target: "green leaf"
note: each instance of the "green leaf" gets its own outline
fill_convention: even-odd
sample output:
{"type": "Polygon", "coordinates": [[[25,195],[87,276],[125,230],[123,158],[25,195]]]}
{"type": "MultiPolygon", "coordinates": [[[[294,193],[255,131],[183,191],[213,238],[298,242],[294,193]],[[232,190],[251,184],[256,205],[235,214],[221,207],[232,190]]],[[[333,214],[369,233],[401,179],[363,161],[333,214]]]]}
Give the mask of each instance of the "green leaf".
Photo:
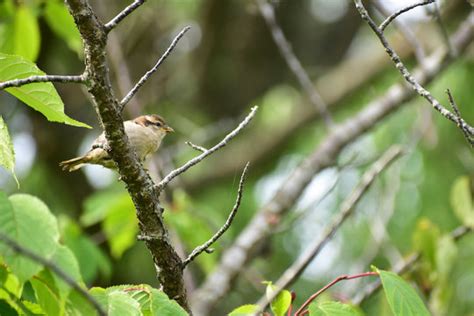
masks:
{"type": "MultiPolygon", "coordinates": [[[[13,87],[4,89],[9,93],[25,103],[27,105],[40,112],[50,121],[64,123],[69,125],[90,128],[90,126],[81,122],[75,120],[67,116],[64,112],[64,105],[60,97],[54,87],[52,83],[46,82],[42,83],[34,83],[18,87],[13,87]]],[[[0,53],[0,82],[15,79],[22,79],[34,75],[44,75],[44,73],[33,63],[20,56],[10,55],[0,53]]]]}
{"type": "Polygon", "coordinates": [[[473,204],[471,191],[470,186],[470,181],[468,176],[463,176],[456,179],[452,187],[450,196],[451,204],[454,210],[455,214],[462,223],[467,226],[474,227],[474,208],[473,204]]]}
{"type": "Polygon", "coordinates": [[[35,61],[38,55],[40,46],[40,34],[37,20],[29,7],[25,5],[21,5],[17,7],[16,12],[14,24],[14,29],[15,33],[14,38],[14,54],[22,56],[28,60],[35,61]]]}
{"type": "MultiPolygon", "coordinates": [[[[68,248],[66,246],[60,245],[57,249],[53,257],[52,256],[52,261],[62,270],[70,276],[75,282],[79,284],[82,282],[78,263],[72,251],[68,248]]],[[[57,287],[59,291],[59,295],[64,299],[70,294],[71,288],[63,279],[55,274],[51,271],[57,287]]]]}
{"type": "Polygon", "coordinates": [[[91,241],[89,237],[83,234],[78,226],[75,223],[69,222],[63,227],[62,235],[64,244],[73,251],[78,261],[82,277],[86,283],[92,282],[98,275],[100,273],[106,279],[110,277],[111,273],[111,265],[110,261],[100,248],[91,241]]]}
{"type": "Polygon", "coordinates": [[[108,294],[108,307],[107,314],[110,316],[138,316],[142,315],[140,310],[140,306],[138,302],[131,297],[125,293],[120,291],[116,291],[108,294]]]}
{"type": "MultiPolygon", "coordinates": [[[[97,310],[91,304],[91,303],[75,290],[72,290],[68,298],[66,305],[66,316],[82,316],[86,315],[91,316],[97,315],[97,310]]],[[[105,305],[104,308],[105,310],[105,305]]]]}
{"type": "Polygon", "coordinates": [[[169,299],[167,295],[161,291],[151,288],[151,308],[152,314],[150,315],[157,316],[184,316],[189,315],[176,301],[169,299]]]}
{"type": "Polygon", "coordinates": [[[55,284],[54,278],[50,272],[46,270],[44,270],[36,277],[30,280],[32,286],[34,290],[37,301],[46,314],[47,315],[64,315],[65,309],[65,300],[59,295],[59,291],[55,284]]]}
{"type": "Polygon", "coordinates": [[[70,49],[71,49],[80,55],[83,51],[82,44],[82,40],[79,32],[76,26],[72,17],[69,13],[63,1],[49,0],[51,1],[47,1],[46,7],[44,12],[44,16],[48,24],[53,31],[67,43],[70,49]]]}
{"type": "Polygon", "coordinates": [[[15,316],[19,315],[18,313],[6,300],[0,299],[0,315],[5,316],[15,316]]]}
{"type": "Polygon", "coordinates": [[[362,314],[357,309],[350,305],[334,301],[326,301],[318,304],[314,303],[310,304],[309,308],[308,308],[310,316],[361,316],[362,314]]]}
{"type": "MultiPolygon", "coordinates": [[[[286,290],[282,290],[277,296],[271,303],[270,306],[273,313],[277,316],[283,316],[291,305],[291,294],[290,292],[286,290]]],[[[276,289],[276,287],[271,283],[273,282],[264,282],[267,284],[266,291],[266,295],[268,299],[273,295],[273,293],[276,289]]]]}
{"type": "MultiPolygon", "coordinates": [[[[0,192],[0,233],[7,235],[21,246],[32,251],[43,258],[48,259],[54,254],[58,246],[59,234],[56,218],[51,213],[46,205],[37,198],[26,194],[18,194],[10,196],[7,201],[4,192],[0,192]]],[[[0,253],[9,267],[22,283],[30,278],[42,269],[42,265],[27,258],[23,255],[16,253],[4,244],[0,242],[0,253]]]]}
{"type": "Polygon", "coordinates": [[[429,269],[430,271],[434,269],[436,265],[436,258],[437,246],[438,240],[440,236],[440,232],[439,228],[426,218],[423,218],[418,221],[416,229],[413,235],[414,250],[421,252],[425,261],[429,264],[429,269]]]}
{"type": "Polygon", "coordinates": [[[394,315],[401,316],[419,316],[430,315],[423,302],[414,289],[405,281],[395,273],[381,270],[377,270],[380,276],[384,290],[385,296],[394,315]]]}
{"type": "Polygon", "coordinates": [[[14,148],[10,138],[8,130],[2,116],[0,116],[0,165],[12,173],[18,186],[19,186],[18,180],[16,176],[14,171],[15,157],[14,148]]]}
{"type": "Polygon", "coordinates": [[[134,205],[129,195],[125,193],[118,196],[108,204],[109,209],[103,223],[103,231],[106,236],[111,249],[111,254],[116,258],[120,258],[125,251],[135,244],[138,231],[138,221],[136,217],[134,205]]]}
{"type": "Polygon", "coordinates": [[[258,310],[259,306],[258,305],[250,304],[246,304],[248,305],[243,305],[235,309],[230,313],[229,312],[229,316],[241,316],[254,315],[258,310]]]}

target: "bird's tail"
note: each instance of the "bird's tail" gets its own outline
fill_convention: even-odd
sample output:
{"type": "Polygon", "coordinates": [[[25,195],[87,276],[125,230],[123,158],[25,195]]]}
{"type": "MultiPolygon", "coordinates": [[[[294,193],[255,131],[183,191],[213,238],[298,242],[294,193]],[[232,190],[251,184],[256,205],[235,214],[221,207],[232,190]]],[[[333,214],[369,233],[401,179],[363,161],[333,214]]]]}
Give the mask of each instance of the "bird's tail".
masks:
{"type": "Polygon", "coordinates": [[[88,155],[84,155],[86,156],[83,156],[64,161],[60,162],[59,165],[62,169],[63,170],[71,172],[80,169],[84,164],[89,162],[90,161],[90,157],[88,155]]]}

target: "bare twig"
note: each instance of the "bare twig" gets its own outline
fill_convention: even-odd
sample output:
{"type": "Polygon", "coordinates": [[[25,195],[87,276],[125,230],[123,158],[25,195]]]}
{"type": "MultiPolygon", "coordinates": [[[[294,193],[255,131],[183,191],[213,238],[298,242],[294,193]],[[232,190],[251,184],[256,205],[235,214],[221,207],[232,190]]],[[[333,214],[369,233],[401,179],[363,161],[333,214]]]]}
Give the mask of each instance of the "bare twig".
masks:
{"type": "MultiPolygon", "coordinates": [[[[382,31],[375,23],[366,10],[361,0],[354,0],[355,5],[362,19],[368,23],[368,24],[379,39],[385,50],[397,68],[404,78],[418,94],[426,99],[432,106],[435,109],[443,115],[447,119],[459,125],[461,129],[467,132],[470,136],[474,136],[474,128],[471,126],[461,118],[459,118],[444,107],[416,80],[403,63],[395,51],[390,46],[382,31]]],[[[471,13],[467,20],[473,19],[473,13],[471,13]]]]}
{"type": "Polygon", "coordinates": [[[167,57],[168,57],[184,34],[192,27],[186,26],[181,30],[164,53],[153,67],[153,68],[148,71],[143,75],[139,81],[132,89],[120,102],[120,110],[122,111],[124,107],[129,101],[137,92],[141,87],[149,78],[160,66],[167,57]]]}
{"type": "Polygon", "coordinates": [[[360,182],[343,202],[338,215],[332,222],[320,239],[313,242],[307,248],[283,274],[275,284],[275,288],[271,295],[262,297],[257,304],[262,310],[284,289],[294,282],[309,264],[320,252],[323,248],[332,238],[336,232],[349,217],[353,212],[357,204],[380,173],[388,167],[396,158],[400,157],[403,152],[400,146],[394,145],[387,150],[364,174],[360,182]]]}
{"type": "MultiPolygon", "coordinates": [[[[426,54],[422,45],[420,41],[416,37],[415,33],[404,23],[396,19],[391,22],[393,22],[400,33],[404,38],[412,47],[417,61],[420,66],[424,66],[426,54]]],[[[385,16],[389,16],[390,15],[385,6],[382,0],[373,2],[373,4],[380,13],[385,16]]]]}
{"type": "Polygon", "coordinates": [[[311,80],[293,51],[281,28],[276,20],[273,6],[264,0],[256,0],[261,14],[270,30],[275,43],[288,66],[295,76],[309,98],[310,102],[315,106],[323,118],[325,124],[328,129],[334,126],[332,118],[328,111],[326,104],[314,86],[311,80]]]}
{"type": "Polygon", "coordinates": [[[232,210],[223,226],[206,242],[200,246],[196,247],[187,258],[183,261],[182,265],[184,269],[191,261],[192,261],[204,251],[208,251],[210,246],[220,238],[226,231],[230,226],[240,206],[243,192],[244,183],[246,178],[246,174],[248,169],[249,163],[247,163],[242,173],[239,184],[236,200],[232,210]]]}
{"type": "Polygon", "coordinates": [[[206,152],[207,150],[207,149],[201,146],[196,145],[189,141],[186,141],[185,143],[192,148],[198,151],[202,152],[206,152]]]}
{"type": "Polygon", "coordinates": [[[42,82],[47,82],[70,83],[85,83],[84,75],[34,75],[29,77],[21,79],[17,79],[9,80],[4,82],[0,82],[0,90],[12,87],[18,87],[29,84],[33,83],[42,82]]]}
{"type": "Polygon", "coordinates": [[[74,289],[90,303],[97,311],[101,315],[105,316],[106,312],[96,299],[85,289],[78,284],[74,279],[54,263],[40,256],[29,249],[26,248],[17,243],[17,242],[6,235],[0,232],[0,240],[7,246],[15,252],[32,260],[48,268],[64,281],[72,288],[74,289]]]}
{"type": "Polygon", "coordinates": [[[380,25],[379,28],[382,33],[386,27],[395,19],[400,15],[413,9],[419,6],[423,6],[435,2],[435,0],[425,0],[408,6],[401,9],[387,17],[380,25]]]}
{"type": "MultiPolygon", "coordinates": [[[[368,285],[362,290],[358,292],[358,295],[351,301],[355,305],[360,305],[364,301],[371,296],[380,289],[381,285],[380,279],[368,285]]],[[[411,255],[406,259],[400,262],[390,270],[398,274],[402,274],[412,269],[421,257],[421,254],[417,252],[411,255]]],[[[464,226],[460,226],[450,232],[450,237],[455,241],[459,240],[467,234],[473,231],[473,227],[464,226]]]]}
{"type": "Polygon", "coordinates": [[[455,102],[453,97],[449,89],[447,89],[446,92],[447,93],[449,102],[452,108],[454,113],[458,119],[458,126],[461,130],[466,140],[470,143],[471,147],[474,147],[474,136],[469,134],[469,131],[465,129],[461,122],[461,114],[459,109],[456,103],[455,102]]]}
{"type": "Polygon", "coordinates": [[[109,32],[114,28],[125,18],[133,12],[147,0],[136,0],[128,6],[110,21],[104,25],[104,29],[107,34],[109,32]]]}
{"type": "Polygon", "coordinates": [[[254,116],[258,108],[257,106],[253,106],[250,112],[240,124],[232,131],[228,134],[217,144],[211,148],[205,151],[198,156],[190,160],[186,163],[180,167],[172,171],[167,175],[163,179],[157,186],[159,192],[161,192],[168,183],[177,176],[181,174],[193,166],[200,162],[205,158],[213,153],[223,147],[246,127],[251,120],[254,116]]]}
{"type": "MultiPolygon", "coordinates": [[[[194,313],[198,315],[209,315],[215,304],[226,295],[233,285],[233,281],[240,271],[252,260],[258,255],[257,249],[271,238],[273,224],[286,215],[312,179],[316,173],[329,166],[333,165],[336,158],[345,146],[370,129],[387,116],[403,106],[409,100],[415,96],[414,91],[406,85],[396,84],[386,90],[385,94],[372,101],[358,113],[333,129],[319,144],[312,154],[299,164],[282,184],[268,203],[261,207],[247,225],[237,237],[234,243],[226,249],[215,269],[209,274],[201,287],[194,291],[191,298],[194,313]]],[[[420,68],[414,72],[417,79],[424,84],[431,82],[436,75],[449,65],[452,60],[443,46],[428,57],[426,67],[420,68]]],[[[472,40],[474,31],[469,20],[463,22],[452,37],[452,42],[459,52],[464,52],[472,40]]]]}
{"type": "Polygon", "coordinates": [[[348,280],[360,278],[370,276],[376,276],[379,274],[376,272],[364,272],[366,273],[362,273],[354,275],[343,275],[338,277],[332,281],[315,293],[309,297],[295,313],[294,315],[297,316],[302,316],[305,311],[305,310],[310,304],[313,301],[321,294],[328,289],[337,283],[343,280],[348,280]]]}

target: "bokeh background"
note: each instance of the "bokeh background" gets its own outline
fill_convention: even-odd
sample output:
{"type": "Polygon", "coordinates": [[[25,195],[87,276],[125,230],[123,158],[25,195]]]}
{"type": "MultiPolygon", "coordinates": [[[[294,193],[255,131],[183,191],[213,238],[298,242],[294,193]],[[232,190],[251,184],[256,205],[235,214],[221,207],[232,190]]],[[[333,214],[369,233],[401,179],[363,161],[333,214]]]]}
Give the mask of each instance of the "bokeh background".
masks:
{"type": "MultiPolygon", "coordinates": [[[[198,154],[185,141],[209,147],[234,128],[254,104],[260,106],[257,116],[248,128],[226,147],[173,182],[166,194],[165,216],[176,244],[183,255],[204,241],[224,222],[233,204],[240,174],[247,160],[251,163],[242,206],[232,227],[215,246],[214,254],[203,254],[190,266],[187,281],[190,293],[201,283],[219,260],[219,256],[263,204],[268,201],[293,168],[315,149],[327,133],[317,113],[279,53],[254,1],[243,0],[150,0],[120,24],[110,35],[108,46],[110,72],[117,97],[123,97],[131,87],[158,59],[178,32],[187,24],[192,27],[167,60],[126,107],[125,116],[130,119],[143,113],[160,113],[177,132],[167,137],[148,168],[156,179],[198,154]]],[[[337,275],[368,271],[371,264],[388,269],[414,251],[423,249],[428,255],[407,278],[412,281],[436,315],[474,315],[474,237],[468,236],[453,244],[441,237],[462,224],[455,203],[459,194],[471,196],[474,165],[472,151],[455,125],[445,120],[420,98],[416,98],[345,148],[334,165],[318,174],[281,224],[274,236],[236,281],[235,289],[217,306],[216,315],[221,315],[244,303],[254,303],[264,292],[263,280],[275,281],[313,238],[318,238],[371,163],[392,144],[410,145],[410,151],[383,173],[359,204],[355,213],[291,288],[296,294],[297,305],[337,275]]],[[[55,84],[64,102],[67,115],[95,127],[90,130],[49,122],[41,115],[6,93],[0,93],[0,113],[8,125],[16,152],[16,168],[20,189],[7,171],[0,170],[0,187],[9,193],[24,192],[40,197],[60,219],[63,241],[75,252],[88,285],[110,286],[115,284],[144,283],[156,285],[155,271],[149,254],[142,242],[136,242],[137,229],[133,206],[116,173],[93,166],[71,174],[60,170],[57,163],[85,152],[101,129],[90,100],[78,84],[55,84]]],[[[325,101],[335,121],[342,122],[401,79],[373,34],[361,20],[350,0],[283,0],[273,2],[277,19],[298,57],[325,101]]],[[[83,70],[80,40],[55,25],[62,11],[52,11],[49,1],[0,1],[0,51],[8,53],[7,32],[16,32],[11,7],[26,6],[34,19],[32,31],[38,44],[37,65],[48,74],[80,74],[83,70]]],[[[474,52],[472,46],[428,87],[437,98],[447,104],[444,90],[450,87],[466,120],[474,123],[474,52]]],[[[399,20],[413,31],[428,55],[445,44],[438,24],[424,8],[419,8],[399,20]]],[[[439,1],[445,28],[452,33],[472,9],[467,1],[439,1]]],[[[365,280],[353,280],[334,287],[323,299],[349,300],[364,288],[365,280]]],[[[417,65],[412,49],[392,25],[387,32],[389,39],[411,69],[417,65]]],[[[90,2],[103,22],[109,20],[130,1],[95,1],[90,2]]],[[[369,315],[385,315],[390,313],[383,296],[375,295],[360,307],[369,315]]],[[[391,12],[410,1],[382,1],[391,12]]],[[[380,19],[381,14],[372,8],[373,14],[380,19]]]]}

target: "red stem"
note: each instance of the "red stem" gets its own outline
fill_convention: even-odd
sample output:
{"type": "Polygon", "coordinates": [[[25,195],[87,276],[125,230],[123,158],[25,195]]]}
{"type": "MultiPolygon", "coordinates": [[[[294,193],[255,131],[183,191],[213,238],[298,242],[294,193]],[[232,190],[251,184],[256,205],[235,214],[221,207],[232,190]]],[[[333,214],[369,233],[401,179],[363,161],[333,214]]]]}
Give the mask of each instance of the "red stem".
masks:
{"type": "Polygon", "coordinates": [[[367,272],[363,273],[354,275],[343,275],[338,277],[322,288],[307,299],[299,309],[295,312],[294,316],[302,316],[306,314],[307,310],[305,310],[308,305],[314,300],[322,293],[337,283],[343,280],[347,280],[370,276],[378,275],[378,273],[376,272],[367,272]]]}

